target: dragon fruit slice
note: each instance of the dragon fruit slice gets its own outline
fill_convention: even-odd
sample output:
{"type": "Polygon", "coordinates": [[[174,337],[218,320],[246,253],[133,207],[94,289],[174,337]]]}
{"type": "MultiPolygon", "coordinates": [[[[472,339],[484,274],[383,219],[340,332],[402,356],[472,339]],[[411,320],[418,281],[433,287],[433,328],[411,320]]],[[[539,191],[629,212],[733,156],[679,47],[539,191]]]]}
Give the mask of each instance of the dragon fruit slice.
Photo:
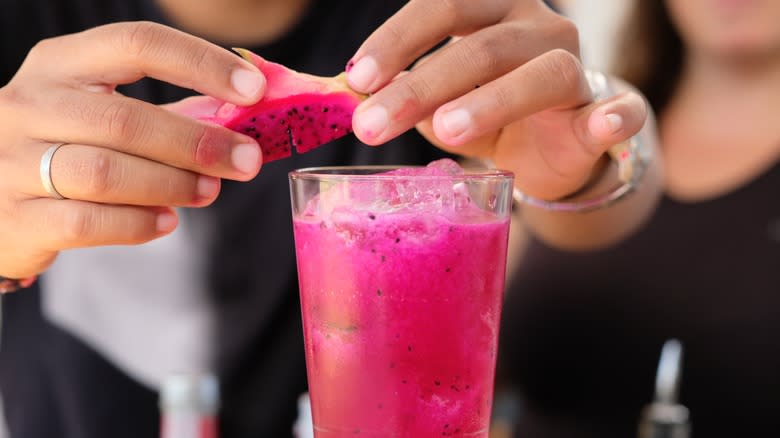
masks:
{"type": "Polygon", "coordinates": [[[367,97],[354,91],[347,85],[345,73],[332,77],[322,77],[296,72],[281,65],[268,61],[246,49],[234,49],[243,57],[257,66],[266,77],[267,85],[265,94],[261,101],[249,107],[241,107],[228,103],[221,106],[214,116],[203,119],[255,138],[262,149],[264,162],[290,157],[293,145],[298,153],[303,153],[348,134],[352,131],[352,115],[359,103],[367,97]]]}

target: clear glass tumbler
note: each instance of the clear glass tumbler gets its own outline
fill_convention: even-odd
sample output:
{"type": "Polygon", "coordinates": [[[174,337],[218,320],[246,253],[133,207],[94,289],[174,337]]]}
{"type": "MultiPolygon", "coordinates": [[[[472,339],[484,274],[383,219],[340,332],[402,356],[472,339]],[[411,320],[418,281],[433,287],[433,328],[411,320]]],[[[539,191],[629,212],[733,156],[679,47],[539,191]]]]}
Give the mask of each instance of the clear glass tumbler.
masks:
{"type": "Polygon", "coordinates": [[[355,436],[380,437],[488,436],[494,381],[497,342],[504,284],[513,174],[501,171],[431,171],[427,168],[343,167],[304,169],[290,173],[290,181],[308,377],[316,437],[355,436]]]}

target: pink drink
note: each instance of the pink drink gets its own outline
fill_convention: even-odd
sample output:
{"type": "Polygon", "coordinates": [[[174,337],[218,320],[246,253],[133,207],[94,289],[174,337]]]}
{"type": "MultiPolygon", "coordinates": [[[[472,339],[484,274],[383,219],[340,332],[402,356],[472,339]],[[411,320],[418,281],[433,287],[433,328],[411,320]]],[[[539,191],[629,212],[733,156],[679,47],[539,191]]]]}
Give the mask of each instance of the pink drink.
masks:
{"type": "Polygon", "coordinates": [[[487,437],[491,410],[498,331],[504,283],[508,217],[487,212],[469,204],[457,210],[434,203],[382,212],[369,211],[361,206],[324,211],[320,208],[294,218],[309,383],[316,436],[412,437],[459,436],[487,437]]]}

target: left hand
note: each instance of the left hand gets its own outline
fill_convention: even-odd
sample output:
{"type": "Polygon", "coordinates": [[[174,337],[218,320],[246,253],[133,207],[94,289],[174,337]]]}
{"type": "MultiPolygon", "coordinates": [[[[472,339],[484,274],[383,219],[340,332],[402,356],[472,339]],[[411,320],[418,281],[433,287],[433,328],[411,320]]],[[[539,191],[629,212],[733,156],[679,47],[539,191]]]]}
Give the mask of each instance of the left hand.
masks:
{"type": "Polygon", "coordinates": [[[351,86],[358,91],[374,93],[355,113],[354,130],[363,142],[373,145],[385,143],[414,126],[432,143],[443,149],[460,155],[491,159],[497,167],[512,171],[516,174],[516,186],[528,194],[543,199],[558,199],[578,190],[590,177],[595,165],[609,147],[636,134],[644,124],[648,114],[644,99],[636,93],[629,92],[595,103],[579,59],[579,40],[576,27],[568,20],[552,11],[540,0],[412,0],[366,40],[350,62],[348,77],[351,86]],[[456,37],[417,65],[409,72],[401,74],[403,69],[448,36],[456,37]]]}

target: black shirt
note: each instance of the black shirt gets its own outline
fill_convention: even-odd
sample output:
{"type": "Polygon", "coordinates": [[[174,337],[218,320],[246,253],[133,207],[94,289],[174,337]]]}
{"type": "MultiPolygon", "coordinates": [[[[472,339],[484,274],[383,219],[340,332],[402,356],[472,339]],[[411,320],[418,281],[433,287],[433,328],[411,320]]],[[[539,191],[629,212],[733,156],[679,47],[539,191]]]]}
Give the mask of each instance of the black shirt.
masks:
{"type": "Polygon", "coordinates": [[[780,403],[780,164],[776,164],[747,185],[718,198],[695,203],[682,203],[666,196],[644,229],[609,250],[584,253],[563,253],[534,240],[515,275],[504,309],[500,361],[505,384],[510,384],[524,393],[525,409],[521,417],[524,436],[617,438],[635,436],[640,409],[653,398],[654,379],[662,344],[669,338],[679,338],[684,348],[680,401],[691,410],[694,437],[775,436],[780,429],[776,408],[780,403]]]}

